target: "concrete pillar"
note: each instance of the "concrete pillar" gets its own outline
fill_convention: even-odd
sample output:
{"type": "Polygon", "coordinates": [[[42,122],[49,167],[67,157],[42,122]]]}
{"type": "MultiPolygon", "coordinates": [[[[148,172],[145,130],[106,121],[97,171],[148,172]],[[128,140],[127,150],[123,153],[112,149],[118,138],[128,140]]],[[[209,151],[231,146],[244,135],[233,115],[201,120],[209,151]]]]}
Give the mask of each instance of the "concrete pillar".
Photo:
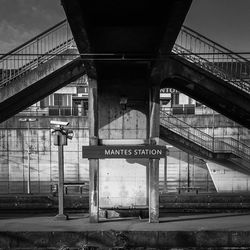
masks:
{"type": "MultiPolygon", "coordinates": [[[[89,209],[90,223],[98,223],[99,221],[99,159],[89,159],[89,209]]],[[[90,137],[90,145],[98,145],[98,138],[96,138],[92,137],[91,139],[90,137]]]]}
{"type": "Polygon", "coordinates": [[[89,79],[88,81],[89,85],[89,89],[88,110],[89,128],[89,138],[94,137],[98,137],[98,101],[97,84],[97,80],[93,79],[89,79]]]}
{"type": "Polygon", "coordinates": [[[150,159],[149,168],[149,222],[152,223],[158,223],[159,221],[159,160],[157,159],[150,159]]]}
{"type": "MultiPolygon", "coordinates": [[[[89,205],[90,223],[98,223],[99,219],[99,159],[89,159],[89,205]]],[[[99,144],[98,143],[98,113],[97,94],[98,96],[97,89],[97,81],[94,79],[89,79],[89,131],[90,145],[94,146],[99,144]]]]}
{"type": "MultiPolygon", "coordinates": [[[[149,222],[152,223],[158,223],[159,221],[159,159],[150,159],[149,162],[149,222]]],[[[159,142],[159,131],[160,119],[160,105],[159,101],[160,93],[160,86],[154,85],[151,87],[150,96],[150,110],[149,115],[150,125],[149,130],[150,144],[158,144],[159,142]]]]}

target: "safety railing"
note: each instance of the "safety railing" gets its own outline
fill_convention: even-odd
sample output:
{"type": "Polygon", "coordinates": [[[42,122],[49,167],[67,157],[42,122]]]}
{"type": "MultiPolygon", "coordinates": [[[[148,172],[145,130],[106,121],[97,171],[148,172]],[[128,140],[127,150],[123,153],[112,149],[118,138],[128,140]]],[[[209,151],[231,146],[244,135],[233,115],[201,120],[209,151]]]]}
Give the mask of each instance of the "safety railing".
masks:
{"type": "Polygon", "coordinates": [[[160,117],[161,125],[185,138],[206,149],[212,152],[217,153],[232,153],[238,156],[247,160],[250,160],[250,148],[246,145],[232,138],[221,138],[213,137],[200,130],[196,128],[191,126],[185,122],[178,118],[161,110],[160,117]]]}
{"type": "Polygon", "coordinates": [[[14,79],[25,74],[26,72],[36,68],[41,64],[47,61],[70,48],[70,47],[75,46],[73,36],[67,21],[65,20],[49,29],[27,42],[0,58],[0,87],[4,86],[14,79]]]}
{"type": "Polygon", "coordinates": [[[175,44],[173,48],[172,52],[177,54],[222,79],[232,85],[250,94],[250,62],[243,57],[227,49],[215,42],[209,39],[187,27],[183,26],[178,36],[175,44]]]}
{"type": "Polygon", "coordinates": [[[232,152],[238,156],[242,158],[246,159],[250,161],[250,147],[244,143],[231,137],[226,137],[220,138],[222,137],[215,137],[218,138],[220,140],[222,140],[228,144],[230,144],[232,147],[232,152]]]}

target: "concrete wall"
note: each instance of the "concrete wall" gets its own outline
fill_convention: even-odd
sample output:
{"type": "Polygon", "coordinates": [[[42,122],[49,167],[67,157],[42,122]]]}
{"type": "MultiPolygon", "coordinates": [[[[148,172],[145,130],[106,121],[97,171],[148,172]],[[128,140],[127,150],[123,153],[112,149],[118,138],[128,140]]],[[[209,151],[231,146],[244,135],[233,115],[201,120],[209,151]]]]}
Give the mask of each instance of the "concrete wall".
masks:
{"type": "MultiPolygon", "coordinates": [[[[126,161],[121,159],[113,160],[100,160],[100,205],[104,206],[108,204],[118,205],[118,203],[125,204],[144,205],[146,194],[146,170],[147,160],[136,160],[130,159],[126,161]],[[125,194],[123,200],[117,198],[122,191],[125,194]],[[126,178],[123,176],[126,172],[126,178]]],[[[27,124],[19,121],[19,117],[13,117],[6,122],[0,124],[0,193],[27,193],[27,165],[28,133],[27,124]]],[[[38,117],[38,121],[31,123],[30,128],[31,153],[30,156],[31,178],[31,189],[33,193],[46,193],[50,192],[50,185],[57,182],[58,174],[58,170],[57,147],[53,145],[53,138],[51,135],[49,121],[59,119],[55,117],[43,117],[38,117]]],[[[72,140],[68,140],[68,145],[64,147],[65,157],[65,182],[80,182],[88,180],[88,159],[82,159],[81,150],[81,145],[88,145],[88,129],[86,117],[60,117],[60,120],[66,120],[70,122],[70,126],[74,131],[74,136],[72,140]]],[[[187,154],[174,148],[169,148],[170,153],[167,157],[167,168],[165,167],[164,158],[160,162],[160,184],[161,190],[176,192],[176,187],[186,185],[187,183],[187,166],[188,168],[187,154]],[[165,175],[165,168],[167,172],[165,175]]],[[[189,156],[191,185],[203,185],[205,191],[209,185],[209,190],[213,190],[211,183],[211,179],[207,179],[207,169],[195,157],[189,156]]],[[[161,144],[165,144],[162,140],[161,144]]]]}
{"type": "MultiPolygon", "coordinates": [[[[108,159],[100,161],[100,176],[102,179],[100,183],[100,205],[104,206],[111,201],[114,206],[127,203],[127,204],[144,205],[146,194],[145,180],[146,170],[146,162],[137,162],[132,160],[126,161],[116,159],[110,163],[108,159]],[[123,192],[125,194],[124,199],[117,201],[118,195],[123,192]]],[[[0,124],[0,193],[25,193],[27,190],[27,139],[28,135],[27,124],[18,121],[19,117],[13,117],[6,122],[0,124]]],[[[56,183],[58,177],[57,164],[57,147],[53,145],[53,141],[51,135],[49,121],[58,119],[58,117],[48,117],[40,116],[37,122],[31,123],[31,159],[30,163],[31,169],[32,192],[37,193],[46,193],[50,192],[50,184],[56,183]]],[[[175,192],[177,187],[186,186],[188,177],[187,171],[189,166],[190,185],[202,187],[202,191],[215,191],[211,177],[204,162],[196,157],[188,154],[173,147],[170,147],[166,166],[163,158],[160,162],[160,191],[175,192]]],[[[66,120],[70,122],[70,126],[74,131],[74,137],[72,141],[68,140],[68,146],[64,146],[65,156],[65,182],[76,182],[88,180],[88,171],[89,165],[87,159],[82,159],[81,152],[81,145],[88,145],[88,126],[86,117],[60,117],[60,120],[66,120]]],[[[224,166],[216,165],[216,171],[230,173],[230,178],[224,174],[215,174],[218,176],[213,178],[217,187],[219,182],[221,185],[217,190],[218,192],[229,191],[237,191],[248,190],[246,184],[248,180],[249,176],[232,169],[228,169],[224,166]]],[[[241,127],[234,127],[235,124],[225,121],[223,124],[223,119],[216,116],[220,125],[217,129],[222,131],[225,134],[229,134],[229,131],[234,131],[233,135],[243,138],[249,138],[249,131],[241,127]],[[239,135],[235,132],[239,130],[239,135]]],[[[211,116],[204,119],[200,116],[189,116],[187,122],[191,122],[196,125],[204,128],[212,118],[211,116]]],[[[213,170],[210,172],[213,177],[213,170]]],[[[162,140],[161,144],[166,144],[162,140]]]]}
{"type": "Polygon", "coordinates": [[[213,135],[213,132],[215,137],[232,137],[238,140],[240,140],[250,145],[250,130],[229,119],[222,115],[216,113],[214,116],[212,114],[206,115],[189,115],[185,116],[181,115],[177,116],[187,123],[194,127],[203,131],[208,134],[213,135]],[[214,132],[213,130],[214,127],[214,132]]]}
{"type": "Polygon", "coordinates": [[[216,191],[219,192],[241,192],[250,191],[250,176],[246,174],[240,172],[218,164],[212,162],[208,162],[207,164],[210,174],[215,185],[216,191]]]}
{"type": "MultiPolygon", "coordinates": [[[[247,145],[250,145],[250,130],[219,114],[213,115],[196,115],[180,116],[180,118],[186,122],[212,136],[219,137],[229,138],[231,137],[244,143],[247,145]]],[[[223,165],[212,162],[207,162],[207,166],[215,186],[217,192],[233,192],[250,191],[250,178],[249,174],[243,173],[237,169],[237,165],[233,168],[228,165],[223,165]]],[[[239,163],[250,166],[249,162],[243,162],[238,161],[239,163]]]]}
{"type": "MultiPolygon", "coordinates": [[[[6,122],[1,124],[0,133],[1,142],[0,145],[0,193],[25,193],[27,190],[28,152],[28,133],[27,124],[22,122],[18,121],[18,117],[13,117],[6,122]]],[[[29,133],[30,137],[30,162],[31,184],[31,191],[34,193],[46,193],[50,192],[50,184],[57,182],[58,178],[58,155],[57,147],[53,145],[53,136],[51,135],[49,121],[58,119],[59,118],[39,117],[37,122],[30,123],[30,129],[29,133]]],[[[64,146],[65,170],[65,182],[76,182],[88,180],[88,160],[82,159],[81,152],[82,145],[88,145],[88,131],[86,118],[67,118],[71,125],[70,126],[74,131],[74,136],[72,140],[68,140],[68,146],[64,146]]],[[[60,118],[60,120],[64,120],[66,118],[60,118]]]]}
{"type": "Polygon", "coordinates": [[[117,82],[110,82],[103,87],[100,87],[99,94],[99,139],[144,139],[148,138],[147,130],[148,128],[148,120],[149,104],[148,87],[144,85],[139,81],[135,81],[128,83],[120,83],[117,79],[117,82]],[[122,98],[124,98],[127,100],[127,104],[123,107],[120,103],[122,98]]]}
{"type": "Polygon", "coordinates": [[[139,162],[138,159],[106,159],[100,161],[100,168],[99,172],[100,174],[100,207],[106,207],[110,206],[114,207],[123,206],[141,206],[146,205],[146,167],[148,164],[148,159],[141,159],[139,162]]]}

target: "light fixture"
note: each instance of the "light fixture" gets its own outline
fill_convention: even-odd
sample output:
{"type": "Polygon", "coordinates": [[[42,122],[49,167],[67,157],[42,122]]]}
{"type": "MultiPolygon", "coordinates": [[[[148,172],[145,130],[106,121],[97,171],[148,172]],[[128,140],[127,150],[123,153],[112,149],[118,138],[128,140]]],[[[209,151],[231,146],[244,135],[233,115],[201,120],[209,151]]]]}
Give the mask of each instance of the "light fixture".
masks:
{"type": "Polygon", "coordinates": [[[120,99],[120,103],[122,110],[126,110],[127,102],[128,98],[124,96],[123,95],[120,99]]]}

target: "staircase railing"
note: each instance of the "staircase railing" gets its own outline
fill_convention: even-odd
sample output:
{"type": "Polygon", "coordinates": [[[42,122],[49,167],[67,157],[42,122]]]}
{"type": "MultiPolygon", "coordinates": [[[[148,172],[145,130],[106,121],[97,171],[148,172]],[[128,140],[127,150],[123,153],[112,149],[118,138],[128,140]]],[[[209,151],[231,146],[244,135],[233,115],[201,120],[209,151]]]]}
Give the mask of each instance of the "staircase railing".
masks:
{"type": "Polygon", "coordinates": [[[209,39],[187,27],[183,26],[178,36],[175,44],[173,48],[172,52],[177,54],[192,62],[202,68],[206,70],[220,78],[232,85],[250,94],[250,62],[243,57],[227,49],[215,42],[209,39]]]}
{"type": "MultiPolygon", "coordinates": [[[[173,49],[174,52],[210,72],[221,78],[230,84],[235,86],[248,93],[250,93],[250,62],[241,56],[227,49],[213,41],[187,27],[183,26],[179,34],[173,49]]],[[[32,39],[0,58],[0,87],[6,84],[17,77],[34,68],[74,45],[74,40],[67,21],[65,20],[32,39]]]]}
{"type": "Polygon", "coordinates": [[[221,138],[213,137],[202,131],[190,125],[174,116],[163,111],[160,111],[160,119],[161,125],[185,138],[206,149],[212,152],[217,153],[232,153],[246,160],[250,160],[250,148],[246,145],[232,138],[221,138]]]}
{"type": "Polygon", "coordinates": [[[217,139],[222,140],[228,144],[232,146],[232,152],[238,156],[242,158],[246,159],[250,161],[250,147],[244,143],[231,137],[216,137],[217,139]]]}
{"type": "Polygon", "coordinates": [[[73,36],[69,27],[68,22],[65,20],[49,29],[27,42],[0,58],[0,87],[4,86],[14,79],[37,67],[41,64],[47,61],[61,53],[74,45],[74,41],[73,36]]]}

